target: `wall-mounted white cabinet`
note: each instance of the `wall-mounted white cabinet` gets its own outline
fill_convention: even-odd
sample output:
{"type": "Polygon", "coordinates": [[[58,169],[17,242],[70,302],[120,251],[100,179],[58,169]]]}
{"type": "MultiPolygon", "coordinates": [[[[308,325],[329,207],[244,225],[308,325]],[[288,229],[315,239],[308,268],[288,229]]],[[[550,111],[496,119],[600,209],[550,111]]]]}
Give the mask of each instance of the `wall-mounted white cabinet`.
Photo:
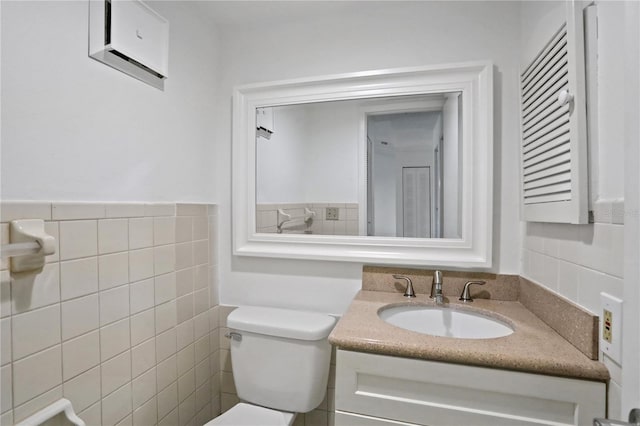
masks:
{"type": "Polygon", "coordinates": [[[586,117],[587,105],[585,79],[585,62],[583,12],[584,2],[576,0],[566,1],[564,12],[560,7],[552,15],[556,23],[545,23],[545,30],[536,27],[534,31],[525,31],[525,43],[534,46],[538,52],[533,58],[527,58],[521,73],[521,117],[522,135],[521,158],[523,218],[527,221],[583,224],[588,222],[587,128],[586,117]]]}
{"type": "Polygon", "coordinates": [[[338,350],[336,371],[335,426],[374,425],[470,425],[481,426],[584,425],[591,424],[594,417],[604,417],[606,407],[606,383],[478,367],[338,350]]]}
{"type": "Polygon", "coordinates": [[[162,90],[168,71],[169,22],[140,0],[90,0],[90,32],[89,55],[93,58],[149,84],[162,90]]]}

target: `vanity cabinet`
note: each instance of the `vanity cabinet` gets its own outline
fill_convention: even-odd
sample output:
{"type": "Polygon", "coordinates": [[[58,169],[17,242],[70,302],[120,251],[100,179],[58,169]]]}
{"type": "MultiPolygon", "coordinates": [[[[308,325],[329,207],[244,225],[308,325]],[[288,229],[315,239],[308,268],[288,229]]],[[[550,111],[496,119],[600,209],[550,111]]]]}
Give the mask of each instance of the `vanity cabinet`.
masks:
{"type": "Polygon", "coordinates": [[[337,350],[335,409],[335,426],[383,425],[472,425],[476,426],[565,425],[591,425],[594,417],[604,417],[606,408],[606,383],[447,363],[337,350]]]}

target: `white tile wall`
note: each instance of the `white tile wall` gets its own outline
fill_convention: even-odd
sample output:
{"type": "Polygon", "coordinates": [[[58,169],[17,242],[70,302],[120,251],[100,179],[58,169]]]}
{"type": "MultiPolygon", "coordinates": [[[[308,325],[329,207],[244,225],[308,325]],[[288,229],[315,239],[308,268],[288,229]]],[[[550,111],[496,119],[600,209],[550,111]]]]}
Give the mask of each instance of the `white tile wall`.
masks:
{"type": "Polygon", "coordinates": [[[130,305],[131,313],[134,314],[151,308],[155,306],[154,301],[154,280],[152,279],[145,280],[130,284],[130,305]]]}
{"type": "MultiPolygon", "coordinates": [[[[621,299],[623,298],[623,268],[624,228],[623,221],[618,212],[624,210],[623,200],[600,200],[594,204],[594,217],[596,223],[587,225],[570,225],[539,223],[526,223],[524,230],[521,275],[550,289],[596,314],[601,316],[600,293],[605,292],[621,299]]],[[[621,387],[621,373],[619,379],[614,372],[622,368],[601,352],[601,358],[612,373],[612,378],[609,388],[609,407],[619,407],[617,392],[621,387]]]]}
{"type": "Polygon", "coordinates": [[[14,410],[18,406],[43,393],[57,386],[62,383],[62,353],[60,345],[58,345],[13,363],[13,406],[14,410]]]}
{"type": "Polygon", "coordinates": [[[623,225],[597,223],[592,225],[568,225],[528,223],[525,227],[523,254],[522,275],[555,291],[595,313],[599,313],[600,308],[599,293],[605,291],[622,299],[623,251],[623,225]]]}
{"type": "Polygon", "coordinates": [[[98,331],[94,331],[81,336],[64,342],[62,346],[63,360],[62,365],[63,379],[68,380],[81,373],[100,364],[100,335],[98,331]]]}
{"type": "Polygon", "coordinates": [[[64,382],[63,387],[63,393],[65,397],[71,401],[73,401],[74,409],[80,412],[84,410],[101,399],[101,391],[100,384],[101,382],[100,367],[96,367],[88,371],[79,375],[68,381],[64,382]]]}
{"type": "Polygon", "coordinates": [[[134,410],[133,417],[133,424],[136,425],[157,424],[157,405],[156,398],[155,396],[140,407],[134,410]]]}
{"type": "Polygon", "coordinates": [[[213,242],[216,237],[217,209],[213,206],[190,204],[2,202],[0,232],[3,244],[9,243],[8,221],[23,218],[40,218],[46,220],[46,230],[57,238],[59,248],[39,274],[10,274],[7,261],[0,264],[0,343],[1,377],[0,424],[14,424],[63,396],[71,400],[76,411],[90,425],[171,425],[202,424],[221,412],[217,368],[211,368],[212,362],[218,363],[218,334],[218,308],[210,303],[217,300],[216,274],[217,260],[213,242]]]}
{"type": "Polygon", "coordinates": [[[128,250],[128,219],[113,219],[111,220],[102,220],[98,222],[98,250],[99,254],[105,254],[117,252],[123,252],[128,250]]]}
{"type": "Polygon", "coordinates": [[[12,334],[13,340],[12,344],[13,354],[13,359],[17,360],[59,343],[61,340],[60,304],[55,304],[50,306],[14,316],[12,318],[12,334]]]}
{"type": "Polygon", "coordinates": [[[153,246],[153,218],[136,218],[134,219],[129,219],[129,250],[133,250],[153,246]]]}
{"type": "Polygon", "coordinates": [[[98,264],[96,256],[89,258],[63,262],[60,262],[60,280],[61,296],[62,300],[68,300],[77,297],[93,293],[98,291],[98,264]]]}
{"type": "Polygon", "coordinates": [[[133,393],[133,407],[136,409],[143,405],[147,401],[156,395],[158,386],[157,383],[157,371],[155,367],[137,377],[132,383],[133,393]]]}
{"type": "Polygon", "coordinates": [[[84,334],[99,327],[99,299],[98,294],[93,294],[88,296],[82,297],[61,303],[61,315],[62,339],[65,340],[84,334]]]}
{"type": "Polygon", "coordinates": [[[105,290],[117,286],[129,283],[129,257],[125,251],[120,253],[112,254],[100,256],[98,259],[98,278],[100,290],[105,290]]]}
{"type": "Polygon", "coordinates": [[[155,338],[152,338],[132,348],[132,376],[135,377],[150,369],[156,365],[156,352],[155,347],[156,345],[155,338]]]}
{"type": "Polygon", "coordinates": [[[97,235],[97,221],[93,220],[82,220],[80,221],[63,221],[59,223],[60,241],[60,260],[66,260],[94,256],[98,254],[97,235]]]}

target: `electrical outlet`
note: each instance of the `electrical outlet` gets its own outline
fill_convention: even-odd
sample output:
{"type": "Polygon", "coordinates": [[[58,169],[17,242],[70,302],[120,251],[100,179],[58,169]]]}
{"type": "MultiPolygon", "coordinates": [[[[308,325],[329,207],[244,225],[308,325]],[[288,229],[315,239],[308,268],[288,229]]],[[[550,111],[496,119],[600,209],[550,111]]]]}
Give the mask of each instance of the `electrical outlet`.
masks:
{"type": "Polygon", "coordinates": [[[325,220],[339,220],[339,208],[337,207],[326,207],[325,214],[325,220]]]}
{"type": "Polygon", "coordinates": [[[612,329],[611,331],[612,323],[612,312],[606,309],[603,309],[603,313],[602,332],[603,339],[609,343],[612,343],[612,329]]]}
{"type": "Polygon", "coordinates": [[[600,293],[602,310],[601,319],[602,323],[600,341],[600,349],[610,358],[620,364],[621,363],[622,331],[622,305],[623,301],[606,293],[600,293]]]}

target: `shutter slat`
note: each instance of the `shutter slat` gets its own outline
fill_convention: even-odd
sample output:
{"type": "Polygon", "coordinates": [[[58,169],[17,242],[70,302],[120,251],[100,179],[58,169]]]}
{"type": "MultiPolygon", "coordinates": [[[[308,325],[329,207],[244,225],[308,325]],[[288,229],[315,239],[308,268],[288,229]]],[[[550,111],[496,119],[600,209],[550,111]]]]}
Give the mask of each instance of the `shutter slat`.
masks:
{"type": "Polygon", "coordinates": [[[570,152],[570,144],[564,144],[548,151],[524,161],[525,172],[528,167],[544,162],[547,162],[565,153],[570,152]]]}
{"type": "Polygon", "coordinates": [[[538,69],[540,64],[544,59],[546,55],[560,40],[566,36],[566,23],[563,23],[559,30],[554,34],[551,39],[534,60],[524,71],[521,75],[521,81],[527,81],[534,74],[536,69],[538,69]]]}
{"type": "Polygon", "coordinates": [[[556,110],[528,130],[524,132],[523,137],[525,141],[530,140],[533,138],[537,138],[559,127],[569,121],[569,105],[565,105],[556,110]]]}
{"type": "Polygon", "coordinates": [[[571,179],[570,170],[567,174],[567,172],[554,175],[540,179],[537,179],[524,184],[525,194],[530,193],[530,190],[538,188],[546,187],[551,185],[570,182],[571,179]]]}
{"type": "Polygon", "coordinates": [[[541,188],[537,188],[525,191],[525,198],[536,196],[547,195],[565,192],[570,192],[572,187],[571,182],[565,182],[546,186],[541,188]]]}
{"type": "Polygon", "coordinates": [[[555,128],[550,132],[543,135],[537,138],[530,138],[528,143],[523,146],[523,153],[527,154],[526,153],[536,148],[564,135],[565,133],[569,133],[570,129],[569,122],[567,121],[559,127],[555,128]]]}
{"type": "Polygon", "coordinates": [[[561,193],[551,194],[535,197],[531,197],[525,198],[524,203],[525,205],[547,203],[552,202],[556,202],[571,201],[571,192],[559,192],[561,193]]]}
{"type": "Polygon", "coordinates": [[[546,91],[549,86],[549,82],[554,82],[554,83],[568,71],[568,60],[566,54],[560,57],[557,63],[553,64],[549,64],[548,68],[542,76],[540,80],[536,81],[522,97],[527,105],[532,102],[527,102],[533,97],[539,97],[538,93],[546,91]]]}
{"type": "Polygon", "coordinates": [[[533,120],[547,108],[557,102],[557,94],[564,90],[568,89],[568,76],[565,76],[554,84],[545,95],[540,97],[539,99],[523,111],[523,124],[533,120]]]}
{"type": "Polygon", "coordinates": [[[537,116],[532,119],[528,121],[523,123],[523,130],[525,137],[527,137],[542,127],[546,127],[547,121],[556,118],[562,114],[561,110],[563,106],[556,102],[551,104],[547,109],[537,116]]]}
{"type": "Polygon", "coordinates": [[[556,73],[552,75],[542,84],[536,87],[536,90],[526,99],[522,100],[524,110],[531,105],[537,100],[550,90],[556,83],[564,78],[568,78],[568,67],[563,67],[556,73]]]}
{"type": "Polygon", "coordinates": [[[529,78],[524,81],[523,88],[523,94],[526,94],[534,84],[543,79],[551,67],[564,59],[566,62],[567,54],[566,46],[567,42],[566,37],[562,37],[553,47],[553,49],[544,57],[547,58],[542,62],[543,66],[542,67],[538,67],[536,72],[531,74],[529,78]]]}
{"type": "Polygon", "coordinates": [[[552,157],[547,161],[543,161],[529,165],[530,166],[525,166],[524,171],[525,174],[529,174],[543,170],[560,164],[571,160],[571,155],[570,150],[562,154],[552,157]]]}
{"type": "Polygon", "coordinates": [[[571,171],[571,166],[570,162],[565,162],[554,166],[537,171],[525,174],[524,179],[525,183],[538,179],[557,174],[571,171]]]}
{"type": "Polygon", "coordinates": [[[524,154],[524,160],[527,161],[546,152],[559,147],[566,144],[568,151],[570,147],[569,145],[570,143],[569,134],[567,133],[558,138],[552,140],[546,144],[541,145],[535,149],[531,150],[524,154]]]}

